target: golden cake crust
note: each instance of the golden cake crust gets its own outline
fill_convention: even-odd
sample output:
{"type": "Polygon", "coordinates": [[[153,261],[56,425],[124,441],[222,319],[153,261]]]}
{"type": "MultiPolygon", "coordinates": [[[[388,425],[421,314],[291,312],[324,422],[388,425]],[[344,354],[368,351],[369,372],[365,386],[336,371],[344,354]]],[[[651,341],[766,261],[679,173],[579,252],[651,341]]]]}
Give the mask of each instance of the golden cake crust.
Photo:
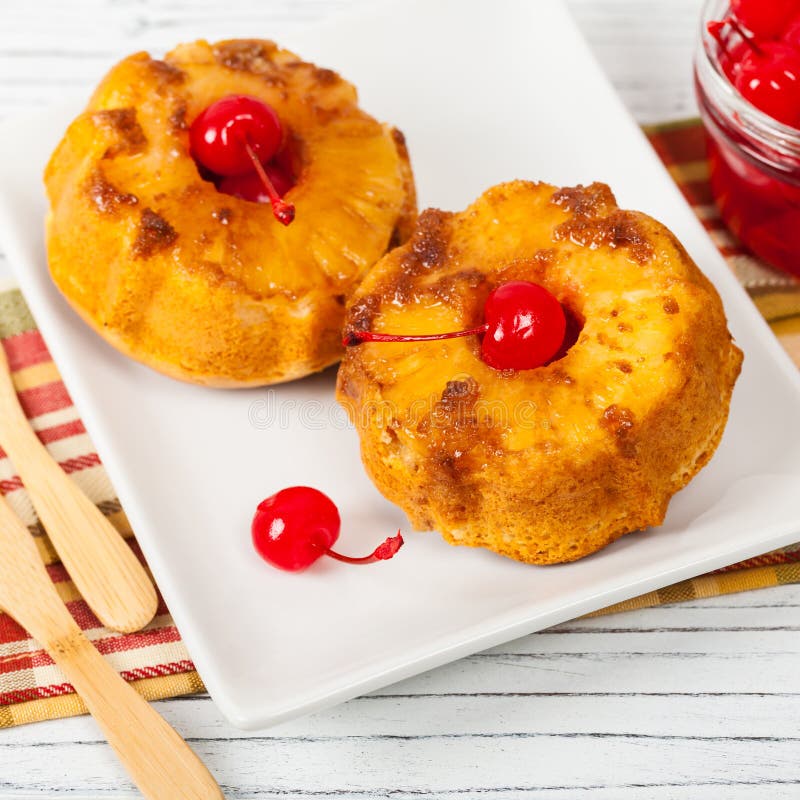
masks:
{"type": "Polygon", "coordinates": [[[177,47],[161,61],[139,52],[116,65],[98,87],[84,112],[72,123],[46,169],[45,181],[51,206],[47,224],[48,259],[53,279],[74,308],[94,329],[123,352],[175,378],[211,385],[237,387],[289,380],[326,367],[341,357],[340,334],[346,300],[368,268],[409,231],[416,212],[413,178],[402,135],[359,110],[355,88],[333,71],[316,67],[267,40],[232,40],[212,45],[202,41],[177,47]],[[288,228],[274,221],[270,205],[252,203],[217,192],[212,183],[202,180],[189,151],[188,125],[206,106],[228,94],[250,94],[274,106],[286,128],[298,183],[286,196],[297,206],[297,218],[288,228]]]}
{"type": "Polygon", "coordinates": [[[611,191],[603,184],[562,189],[544,184],[517,181],[493,187],[461,214],[425,210],[410,240],[384,257],[369,273],[349,304],[347,328],[411,334],[461,330],[481,324],[483,303],[490,290],[508,280],[531,280],[548,288],[568,310],[576,341],[564,356],[539,369],[514,372],[495,371],[480,359],[477,337],[418,343],[367,343],[349,349],[340,367],[337,394],[359,432],[364,466],[382,493],[403,508],[417,530],[439,530],[450,543],[485,547],[520,561],[543,564],[576,560],[601,548],[627,532],[662,523],[669,499],[709,461],[722,435],[742,355],[731,340],[719,295],[666,227],[643,214],[619,209],[611,191]]]}

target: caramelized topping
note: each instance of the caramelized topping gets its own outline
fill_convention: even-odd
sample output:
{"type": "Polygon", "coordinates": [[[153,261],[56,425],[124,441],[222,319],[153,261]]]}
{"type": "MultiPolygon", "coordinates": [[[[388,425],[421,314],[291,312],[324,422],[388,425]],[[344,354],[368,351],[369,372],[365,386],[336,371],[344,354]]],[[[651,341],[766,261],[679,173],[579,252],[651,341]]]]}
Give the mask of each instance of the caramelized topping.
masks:
{"type": "Polygon", "coordinates": [[[173,86],[181,84],[185,81],[186,75],[181,69],[165,61],[156,59],[151,59],[148,66],[155,75],[160,89],[171,85],[173,86]]]}
{"type": "Polygon", "coordinates": [[[102,171],[98,168],[93,171],[87,185],[88,194],[98,210],[105,214],[113,214],[122,206],[133,206],[139,203],[137,195],[122,192],[108,181],[102,171]]]}
{"type": "Polygon", "coordinates": [[[404,272],[410,275],[415,275],[427,270],[431,270],[443,265],[446,259],[447,251],[450,238],[450,221],[453,216],[451,212],[445,212],[438,209],[427,209],[419,215],[416,227],[412,235],[410,252],[406,253],[403,258],[402,265],[404,272]]]}
{"type": "Polygon", "coordinates": [[[142,211],[141,219],[136,238],[133,244],[133,257],[147,259],[155,253],[172,245],[176,240],[178,235],[175,229],[162,217],[151,209],[147,208],[142,211]]]}
{"type": "Polygon", "coordinates": [[[597,217],[616,206],[616,200],[610,188],[604,183],[595,182],[587,186],[580,185],[573,187],[562,188],[553,193],[551,202],[578,216],[597,217]]]}
{"type": "Polygon", "coordinates": [[[678,303],[673,297],[669,296],[664,298],[663,309],[667,314],[672,315],[679,313],[680,309],[678,303]]]}
{"type": "Polygon", "coordinates": [[[259,40],[247,40],[243,39],[223,42],[216,44],[213,50],[215,58],[220,65],[233,70],[262,74],[272,71],[274,67],[273,57],[278,48],[274,42],[259,40]]]}
{"type": "Polygon", "coordinates": [[[136,109],[132,108],[123,108],[119,109],[109,109],[92,112],[91,117],[95,125],[101,130],[112,134],[117,142],[109,146],[104,154],[104,158],[111,158],[121,155],[131,155],[141,152],[147,143],[147,139],[137,119],[136,109]]]}
{"type": "Polygon", "coordinates": [[[631,438],[631,434],[634,427],[634,415],[628,408],[614,404],[605,409],[600,419],[600,425],[613,436],[622,455],[627,458],[635,457],[636,452],[635,444],[631,438]]]}
{"type": "Polygon", "coordinates": [[[653,257],[653,248],[641,226],[635,213],[616,208],[615,198],[609,187],[601,183],[594,183],[587,187],[581,186],[560,189],[552,195],[551,202],[571,212],[573,216],[555,228],[554,240],[568,240],[578,245],[594,249],[604,245],[615,249],[622,247],[627,248],[632,258],[642,265],[653,257]]]}

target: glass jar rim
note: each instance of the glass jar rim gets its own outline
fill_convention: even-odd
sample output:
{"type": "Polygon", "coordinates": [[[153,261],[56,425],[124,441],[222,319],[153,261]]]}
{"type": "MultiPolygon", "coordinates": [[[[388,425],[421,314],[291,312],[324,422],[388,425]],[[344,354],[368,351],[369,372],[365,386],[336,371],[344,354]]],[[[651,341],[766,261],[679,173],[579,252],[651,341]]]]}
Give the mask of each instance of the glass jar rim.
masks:
{"type": "Polygon", "coordinates": [[[738,91],[722,70],[715,52],[717,43],[707,30],[707,23],[723,19],[731,4],[726,0],[705,0],[701,15],[700,34],[695,59],[696,76],[703,90],[718,109],[728,117],[735,117],[738,128],[743,128],[748,137],[774,153],[795,158],[800,157],[800,130],[778,121],[755,106],[738,91]]]}

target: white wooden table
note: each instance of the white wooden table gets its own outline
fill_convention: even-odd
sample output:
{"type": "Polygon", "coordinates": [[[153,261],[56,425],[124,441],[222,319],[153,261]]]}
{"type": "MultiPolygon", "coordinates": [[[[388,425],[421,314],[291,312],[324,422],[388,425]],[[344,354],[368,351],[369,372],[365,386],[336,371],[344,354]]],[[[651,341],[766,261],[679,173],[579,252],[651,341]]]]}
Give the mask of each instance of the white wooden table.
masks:
{"type": "MultiPolygon", "coordinates": [[[[444,798],[599,800],[777,800],[800,797],[800,587],[785,587],[566,624],[445,667],[318,715],[258,734],[242,733],[225,724],[208,698],[197,697],[161,702],[157,707],[205,759],[231,798],[444,798]]],[[[64,91],[86,91],[114,60],[135,49],[161,49],[196,36],[266,35],[335,13],[355,0],[83,0],[0,0],[0,117],[57,100],[64,91]]],[[[689,66],[700,0],[569,0],[602,65],[640,122],[649,122],[693,113],[689,66]]],[[[115,798],[136,796],[90,719],[78,718],[0,731],[0,798],[115,798]]]]}

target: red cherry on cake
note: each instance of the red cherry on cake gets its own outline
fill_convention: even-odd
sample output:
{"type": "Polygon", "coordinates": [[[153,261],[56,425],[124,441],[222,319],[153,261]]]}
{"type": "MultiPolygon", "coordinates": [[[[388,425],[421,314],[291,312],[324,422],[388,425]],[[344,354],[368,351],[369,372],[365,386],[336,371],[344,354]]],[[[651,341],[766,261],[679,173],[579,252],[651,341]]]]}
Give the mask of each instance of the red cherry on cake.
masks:
{"type": "Polygon", "coordinates": [[[767,40],[779,38],[794,15],[800,12],[800,2],[796,0],[731,0],[730,11],[733,16],[740,23],[758,39],[767,40]]]}
{"type": "Polygon", "coordinates": [[[245,95],[233,95],[223,98],[208,106],[192,123],[189,133],[192,156],[202,166],[220,178],[232,178],[253,174],[260,182],[272,206],[275,217],[287,226],[294,218],[295,210],[293,205],[283,200],[264,167],[277,154],[283,140],[283,131],[279,117],[272,107],[256,98],[245,95]]]}
{"type": "Polygon", "coordinates": [[[564,310],[556,298],[542,286],[528,281],[512,281],[499,286],[490,293],[484,305],[484,324],[462,331],[438,334],[416,335],[391,334],[357,330],[349,331],[342,340],[347,347],[367,342],[398,342],[431,341],[474,335],[481,335],[481,358],[487,365],[500,370],[526,370],[544,365],[556,355],[564,342],[566,323],[564,310]]]}
{"type": "Polygon", "coordinates": [[[274,109],[256,98],[245,95],[232,95],[223,98],[208,106],[194,121],[190,129],[190,143],[193,157],[214,173],[221,176],[239,175],[251,172],[253,168],[252,161],[244,146],[248,143],[263,164],[274,158],[280,147],[283,135],[281,123],[274,109]]]}
{"type": "Polygon", "coordinates": [[[367,564],[392,558],[404,543],[400,533],[385,540],[368,556],[355,558],[343,555],[331,549],[339,537],[341,522],[338,510],[328,496],[312,487],[296,486],[282,490],[261,502],[258,506],[252,522],[252,536],[254,545],[259,554],[272,565],[288,571],[303,571],[324,555],[349,564],[367,564]]]}
{"type": "Polygon", "coordinates": [[[737,69],[734,84],[741,94],[758,108],[778,121],[791,126],[800,127],[800,53],[790,46],[782,42],[764,42],[759,45],[759,51],[752,50],[744,55],[737,69]]]}
{"type": "Polygon", "coordinates": [[[562,306],[554,296],[543,287],[532,282],[514,281],[499,286],[488,296],[484,309],[486,331],[482,339],[481,350],[482,359],[489,365],[497,369],[530,369],[543,365],[557,353],[564,339],[566,320],[562,306]]]}

